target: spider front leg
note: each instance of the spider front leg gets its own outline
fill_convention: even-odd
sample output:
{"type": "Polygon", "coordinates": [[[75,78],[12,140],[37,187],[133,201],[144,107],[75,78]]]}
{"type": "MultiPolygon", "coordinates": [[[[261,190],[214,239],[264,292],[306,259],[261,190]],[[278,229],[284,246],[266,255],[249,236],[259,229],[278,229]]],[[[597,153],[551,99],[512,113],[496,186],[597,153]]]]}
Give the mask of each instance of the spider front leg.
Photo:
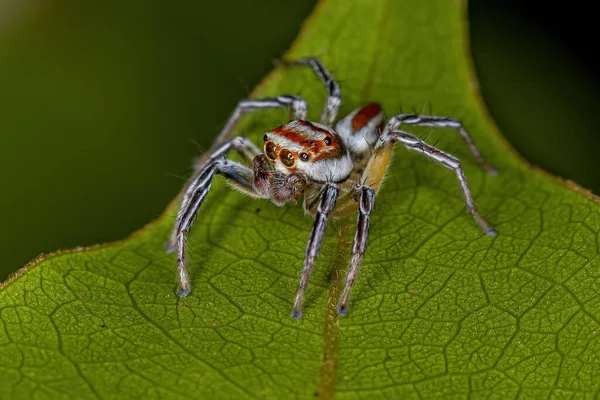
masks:
{"type": "Polygon", "coordinates": [[[426,143],[414,135],[410,133],[398,130],[388,132],[386,128],[380,140],[380,144],[375,151],[386,151],[386,146],[390,152],[392,150],[388,148],[393,145],[393,142],[399,142],[409,149],[416,150],[436,162],[441,164],[454,172],[458,180],[459,185],[464,197],[468,209],[471,214],[484,233],[490,236],[497,236],[497,231],[482,218],[476,210],[473,198],[465,176],[463,168],[460,162],[457,158],[434,147],[426,143]]]}
{"type": "Polygon", "coordinates": [[[320,195],[320,200],[316,212],[314,223],[310,233],[308,242],[305,253],[304,265],[294,302],[292,313],[292,318],[298,320],[302,315],[305,293],[313,266],[321,247],[324,234],[328,220],[328,216],[335,206],[339,191],[338,187],[332,184],[325,184],[320,195]]]}
{"type": "Polygon", "coordinates": [[[357,190],[359,197],[358,201],[359,203],[358,210],[357,227],[354,240],[353,249],[353,254],[350,267],[345,282],[345,287],[339,299],[337,307],[337,311],[340,316],[345,316],[347,312],[350,293],[355,281],[365,253],[369,229],[370,219],[370,215],[374,207],[375,201],[375,193],[373,189],[365,185],[357,186],[357,190]]]}
{"type": "Polygon", "coordinates": [[[250,152],[254,151],[258,154],[258,150],[247,138],[237,137],[224,143],[213,152],[204,166],[190,180],[183,194],[181,203],[176,217],[175,224],[170,240],[167,246],[167,252],[177,251],[179,287],[177,292],[180,297],[186,296],[191,290],[187,266],[186,245],[186,237],[191,227],[195,217],[207,194],[210,189],[214,175],[218,173],[226,177],[235,188],[252,196],[264,198],[269,197],[256,191],[253,185],[253,171],[244,165],[225,159],[230,150],[235,150],[246,157],[250,156],[250,152]]]}
{"type": "MultiPolygon", "coordinates": [[[[247,162],[252,162],[253,158],[260,154],[260,150],[249,139],[242,137],[236,137],[220,145],[211,153],[206,161],[200,166],[199,171],[189,182],[183,194],[174,229],[170,241],[167,245],[167,252],[174,251],[176,244],[176,229],[177,225],[180,221],[182,211],[188,207],[191,197],[194,192],[194,188],[198,186],[200,177],[204,176],[203,171],[210,171],[215,161],[221,158],[225,158],[231,150],[236,150],[247,162]]],[[[212,173],[209,178],[212,179],[212,173]]]]}

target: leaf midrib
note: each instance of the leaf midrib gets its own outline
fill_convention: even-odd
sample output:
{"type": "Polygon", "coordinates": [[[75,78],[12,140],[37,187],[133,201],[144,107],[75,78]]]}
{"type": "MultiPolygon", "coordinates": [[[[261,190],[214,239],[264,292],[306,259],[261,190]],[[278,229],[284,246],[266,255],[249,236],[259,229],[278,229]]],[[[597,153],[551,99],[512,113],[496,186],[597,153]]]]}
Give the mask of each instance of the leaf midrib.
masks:
{"type": "MultiPolygon", "coordinates": [[[[349,235],[352,227],[350,217],[339,226],[336,232],[338,237],[336,248],[337,252],[334,264],[330,274],[330,285],[328,292],[327,307],[324,314],[323,345],[321,364],[318,383],[315,394],[324,399],[334,399],[336,385],[340,318],[337,313],[337,302],[345,280],[345,276],[350,257],[351,241],[349,235]]],[[[366,78],[360,97],[360,102],[365,103],[369,96],[377,63],[377,54],[379,50],[380,39],[388,21],[386,10],[389,4],[389,0],[385,0],[382,9],[381,21],[377,26],[375,46],[369,47],[373,49],[370,59],[370,64],[366,78]]],[[[309,29],[310,24],[305,24],[301,30],[309,29]]]]}

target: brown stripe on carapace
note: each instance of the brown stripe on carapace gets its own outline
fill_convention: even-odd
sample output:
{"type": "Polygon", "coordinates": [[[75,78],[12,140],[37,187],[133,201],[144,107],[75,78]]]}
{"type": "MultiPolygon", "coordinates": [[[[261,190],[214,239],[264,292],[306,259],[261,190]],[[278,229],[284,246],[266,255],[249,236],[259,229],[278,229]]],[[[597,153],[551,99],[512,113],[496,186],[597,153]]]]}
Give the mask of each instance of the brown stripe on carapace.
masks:
{"type": "Polygon", "coordinates": [[[362,128],[368,124],[371,119],[372,119],[380,113],[381,113],[382,109],[380,105],[376,103],[370,103],[358,111],[355,115],[352,120],[352,127],[354,131],[356,131],[362,128]]]}
{"type": "Polygon", "coordinates": [[[312,161],[318,161],[322,159],[332,159],[337,158],[341,156],[346,152],[345,147],[343,143],[339,140],[334,138],[331,145],[325,147],[323,151],[316,153],[312,161]]]}
{"type": "Polygon", "coordinates": [[[277,128],[272,131],[273,134],[281,136],[301,146],[308,151],[309,149],[311,152],[320,153],[325,144],[319,140],[309,139],[305,137],[302,133],[298,131],[286,126],[282,126],[277,128]]]}
{"type": "Polygon", "coordinates": [[[315,125],[309,121],[303,120],[297,120],[297,122],[301,125],[309,128],[312,130],[313,130],[324,133],[329,133],[328,131],[315,125]]]}

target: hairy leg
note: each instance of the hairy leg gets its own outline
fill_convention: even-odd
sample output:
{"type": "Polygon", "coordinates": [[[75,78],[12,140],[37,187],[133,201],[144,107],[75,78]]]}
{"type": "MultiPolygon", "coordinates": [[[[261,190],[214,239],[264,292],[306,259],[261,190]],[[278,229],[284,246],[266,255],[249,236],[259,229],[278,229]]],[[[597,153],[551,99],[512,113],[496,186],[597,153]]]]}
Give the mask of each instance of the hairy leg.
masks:
{"type": "MultiPolygon", "coordinates": [[[[176,219],[175,226],[179,223],[182,210],[186,209],[191,198],[195,186],[197,186],[198,178],[202,176],[202,171],[206,169],[210,171],[210,166],[217,160],[226,157],[232,149],[237,152],[246,159],[252,159],[253,155],[259,153],[259,151],[253,143],[248,139],[243,137],[236,137],[225,142],[216,147],[204,162],[199,166],[198,171],[189,181],[183,193],[178,214],[176,219]]],[[[174,251],[176,244],[176,229],[174,229],[172,233],[170,242],[167,246],[167,251],[174,251]]]]}
{"type": "Polygon", "coordinates": [[[383,135],[380,139],[380,145],[379,150],[385,151],[385,148],[391,148],[394,142],[399,142],[409,149],[415,150],[451,170],[455,173],[467,207],[473,217],[484,233],[491,236],[497,236],[496,230],[485,221],[479,214],[476,209],[464,171],[460,162],[457,158],[426,143],[414,135],[407,132],[396,130],[383,135]]]}
{"type": "Polygon", "coordinates": [[[226,140],[233,130],[241,118],[246,113],[261,110],[276,108],[283,108],[290,107],[293,119],[306,119],[307,107],[306,101],[297,96],[283,95],[274,98],[254,99],[248,99],[240,101],[228,120],[224,127],[218,135],[214,143],[213,148],[226,140]]]}
{"type": "Polygon", "coordinates": [[[192,178],[184,191],[181,203],[177,214],[173,231],[167,247],[167,252],[177,251],[179,284],[178,295],[184,297],[190,292],[190,285],[187,267],[186,244],[186,237],[191,227],[196,215],[206,196],[212,184],[212,180],[215,174],[220,174],[226,177],[233,187],[247,194],[257,197],[266,197],[254,190],[253,179],[254,172],[244,165],[225,159],[230,150],[235,150],[243,154],[248,147],[248,139],[238,137],[225,142],[214,151],[203,166],[192,178]]]}
{"type": "Polygon", "coordinates": [[[281,63],[287,66],[307,66],[311,67],[327,89],[329,95],[321,116],[320,122],[327,125],[331,125],[335,120],[342,103],[340,89],[339,85],[325,66],[318,58],[303,58],[295,60],[282,60],[281,63]]]}
{"type": "Polygon", "coordinates": [[[349,297],[363,259],[364,254],[366,251],[366,247],[369,229],[370,215],[374,207],[375,201],[375,192],[368,186],[361,185],[357,187],[359,198],[359,202],[357,224],[357,229],[355,235],[353,247],[353,254],[350,266],[345,283],[344,289],[339,299],[337,307],[337,311],[340,316],[345,316],[347,312],[349,297]]]}
{"type": "Polygon", "coordinates": [[[458,132],[465,141],[478,162],[487,172],[493,175],[497,175],[497,170],[485,160],[478,149],[475,145],[472,139],[459,120],[447,117],[433,116],[426,116],[411,114],[401,114],[390,118],[385,129],[388,132],[396,130],[400,128],[402,124],[440,128],[451,128],[458,132]]]}
{"type": "Polygon", "coordinates": [[[305,258],[304,265],[294,302],[292,313],[292,318],[299,319],[302,315],[305,293],[313,266],[321,247],[324,234],[328,220],[328,216],[335,206],[338,194],[338,188],[332,184],[325,184],[322,190],[313,226],[311,230],[305,254],[305,258]]]}
{"type": "Polygon", "coordinates": [[[180,297],[186,296],[191,290],[187,265],[186,243],[187,235],[191,227],[196,215],[211,187],[214,174],[220,174],[225,176],[229,180],[235,183],[235,188],[242,188],[244,192],[252,193],[252,182],[251,184],[252,171],[248,168],[240,164],[228,160],[220,159],[206,165],[196,176],[190,184],[189,188],[190,194],[188,202],[180,208],[177,216],[177,220],[170,246],[174,246],[177,253],[179,286],[177,293],[180,297]]]}

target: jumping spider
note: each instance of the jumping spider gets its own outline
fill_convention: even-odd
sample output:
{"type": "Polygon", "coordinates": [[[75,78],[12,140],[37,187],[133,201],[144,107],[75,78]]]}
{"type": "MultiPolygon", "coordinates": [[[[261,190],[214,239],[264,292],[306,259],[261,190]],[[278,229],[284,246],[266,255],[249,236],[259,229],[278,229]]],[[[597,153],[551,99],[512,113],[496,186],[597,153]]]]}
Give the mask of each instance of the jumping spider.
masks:
{"type": "Polygon", "coordinates": [[[404,114],[393,116],[384,124],[384,115],[380,105],[372,103],[353,111],[332,127],[341,104],[339,85],[318,58],[305,58],[292,61],[283,61],[284,66],[310,66],[326,87],[329,95],[319,123],[306,121],[307,104],[301,97],[288,95],[272,98],[241,100],[213,145],[213,151],[185,188],[167,251],[177,251],[179,287],[177,293],[181,297],[188,295],[191,289],[186,262],[186,236],[198,211],[208,192],[215,174],[222,174],[235,189],[256,198],[269,199],[277,205],[296,201],[303,196],[303,207],[307,213],[315,216],[305,253],[305,258],[291,316],[298,320],[302,314],[305,292],[314,263],[320,249],[328,218],[339,218],[358,211],[357,226],[349,271],[337,307],[338,314],[344,316],[347,312],[349,297],[366,249],[370,215],[374,206],[376,194],[380,187],[394,151],[395,143],[399,142],[409,149],[415,150],[455,172],[469,211],[484,233],[494,237],[497,233],[477,212],[462,166],[457,158],[426,143],[414,135],[399,129],[403,124],[419,126],[453,128],[460,134],[481,166],[491,174],[497,173],[483,158],[459,120],[445,117],[404,114]],[[227,138],[244,113],[266,109],[287,107],[291,108],[292,121],[264,134],[264,154],[246,137],[227,138]],[[252,167],[226,159],[231,150],[238,152],[252,167]]]}

